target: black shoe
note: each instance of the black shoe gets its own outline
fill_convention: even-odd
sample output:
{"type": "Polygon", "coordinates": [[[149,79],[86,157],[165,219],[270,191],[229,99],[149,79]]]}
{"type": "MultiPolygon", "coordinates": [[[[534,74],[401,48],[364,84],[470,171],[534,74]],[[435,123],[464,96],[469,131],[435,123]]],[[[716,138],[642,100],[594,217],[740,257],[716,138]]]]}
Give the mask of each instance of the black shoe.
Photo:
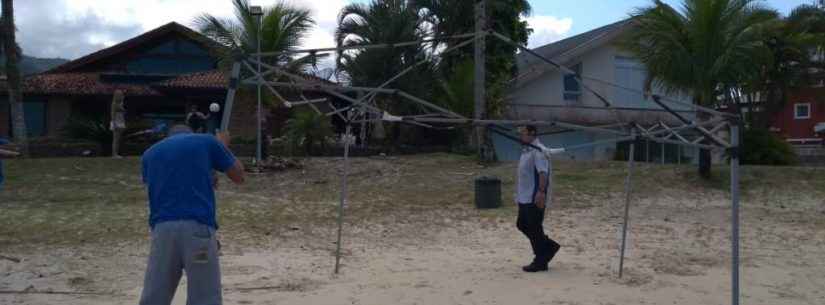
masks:
{"type": "Polygon", "coordinates": [[[534,262],[529,265],[522,267],[523,271],[527,272],[532,273],[543,271],[547,271],[549,270],[547,264],[537,263],[534,262]]]}
{"type": "Polygon", "coordinates": [[[549,263],[554,257],[560,249],[561,247],[559,244],[554,241],[551,240],[550,242],[547,263],[549,263]]]}

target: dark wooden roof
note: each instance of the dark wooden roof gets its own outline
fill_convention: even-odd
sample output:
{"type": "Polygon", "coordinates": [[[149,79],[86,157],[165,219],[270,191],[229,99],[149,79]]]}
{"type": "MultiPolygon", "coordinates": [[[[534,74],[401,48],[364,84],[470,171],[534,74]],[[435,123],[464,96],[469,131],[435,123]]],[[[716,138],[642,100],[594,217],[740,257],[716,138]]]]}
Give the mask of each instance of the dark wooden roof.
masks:
{"type": "Polygon", "coordinates": [[[162,38],[169,34],[174,33],[179,34],[199,44],[208,50],[216,50],[223,47],[217,43],[195,31],[175,22],[172,22],[138,36],[115,45],[98,51],[61,65],[43,73],[60,73],[75,72],[81,68],[129,51],[133,49],[144,45],[149,42],[162,38]]]}
{"type": "MultiPolygon", "coordinates": [[[[118,58],[118,56],[169,37],[170,34],[178,34],[212,51],[219,52],[224,47],[205,36],[177,23],[172,22],[131,39],[64,64],[42,73],[25,77],[22,82],[22,90],[24,94],[39,95],[65,95],[69,96],[112,95],[115,90],[122,90],[129,96],[163,96],[166,89],[189,90],[226,90],[228,85],[228,71],[213,70],[177,75],[130,74],[117,71],[98,71],[88,67],[118,58]]],[[[309,81],[332,83],[309,74],[302,74],[309,81]]],[[[7,95],[7,84],[5,80],[0,80],[0,95],[7,95]]]]}

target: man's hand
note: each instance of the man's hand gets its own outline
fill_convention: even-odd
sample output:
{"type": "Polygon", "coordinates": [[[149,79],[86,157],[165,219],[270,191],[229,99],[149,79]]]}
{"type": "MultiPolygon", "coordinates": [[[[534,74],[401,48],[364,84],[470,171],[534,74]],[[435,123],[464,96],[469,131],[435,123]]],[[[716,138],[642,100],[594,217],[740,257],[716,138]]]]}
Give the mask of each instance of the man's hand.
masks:
{"type": "Polygon", "coordinates": [[[229,147],[231,142],[231,138],[228,131],[221,131],[216,133],[216,138],[227,147],[229,147]]]}
{"type": "Polygon", "coordinates": [[[545,200],[546,198],[544,192],[540,191],[535,195],[534,200],[534,202],[537,207],[541,209],[544,209],[545,207],[545,200]]]}

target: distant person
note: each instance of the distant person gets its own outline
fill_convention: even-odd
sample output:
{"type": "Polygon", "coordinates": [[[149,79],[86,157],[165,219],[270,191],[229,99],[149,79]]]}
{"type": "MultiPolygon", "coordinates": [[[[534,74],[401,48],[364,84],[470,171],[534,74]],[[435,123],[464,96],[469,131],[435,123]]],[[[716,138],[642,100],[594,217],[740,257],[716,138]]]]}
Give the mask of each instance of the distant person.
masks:
{"type": "Polygon", "coordinates": [[[517,170],[516,202],[518,206],[517,228],[529,239],[534,255],[532,263],[521,268],[526,272],[532,272],[547,271],[549,263],[560,249],[560,245],[546,235],[543,228],[548,190],[550,186],[550,162],[544,153],[556,153],[563,152],[563,149],[557,149],[547,150],[537,138],[537,130],[535,126],[525,126],[520,129],[520,136],[523,146],[517,170]],[[534,147],[543,148],[541,150],[534,147]]]}
{"type": "Polygon", "coordinates": [[[125,97],[123,91],[117,89],[114,93],[111,108],[111,116],[110,127],[109,127],[113,134],[112,151],[112,158],[122,158],[119,153],[120,151],[120,146],[122,139],[122,134],[126,128],[125,115],[126,110],[125,107],[125,97]]]}
{"type": "Polygon", "coordinates": [[[0,190],[1,192],[4,180],[3,168],[2,163],[2,159],[18,157],[20,155],[18,152],[8,149],[6,146],[10,144],[10,142],[4,138],[0,138],[0,190]]]}
{"type": "Polygon", "coordinates": [[[148,192],[149,202],[149,224],[151,228],[151,246],[140,303],[142,305],[170,305],[183,271],[188,276],[187,304],[222,304],[222,298],[218,246],[215,233],[218,228],[216,217],[216,204],[214,191],[217,181],[214,171],[224,172],[234,183],[244,183],[244,171],[242,165],[229,150],[229,135],[223,132],[216,135],[194,134],[188,126],[177,125],[169,130],[167,138],[150,147],[142,156],[142,176],[148,192]]]}
{"type": "Polygon", "coordinates": [[[192,105],[189,112],[187,113],[185,121],[186,121],[186,125],[190,127],[195,133],[204,133],[205,131],[207,121],[210,117],[209,113],[205,114],[199,111],[197,105],[192,105]]]}

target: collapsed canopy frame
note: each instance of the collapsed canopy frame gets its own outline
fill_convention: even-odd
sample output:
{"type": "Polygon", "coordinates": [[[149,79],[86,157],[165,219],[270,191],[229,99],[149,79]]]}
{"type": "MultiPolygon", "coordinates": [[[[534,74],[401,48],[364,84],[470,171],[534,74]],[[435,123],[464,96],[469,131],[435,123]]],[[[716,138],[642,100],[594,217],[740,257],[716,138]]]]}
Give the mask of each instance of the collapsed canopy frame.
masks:
{"type": "MultiPolygon", "coordinates": [[[[458,125],[484,127],[511,140],[518,141],[509,131],[511,126],[528,125],[564,128],[569,131],[584,131],[613,136],[609,139],[560,149],[532,146],[548,155],[598,145],[631,141],[628,162],[628,173],[625,183],[625,201],[618,277],[622,277],[628,227],[635,145],[642,140],[713,150],[726,150],[730,155],[731,226],[732,305],[739,305],[739,184],[740,118],[735,115],[657,95],[652,95],[653,102],[681,123],[672,126],[662,121],[648,126],[624,120],[620,112],[609,99],[583,81],[594,80],[610,86],[644,94],[648,93],[595,78],[586,76],[535,52],[499,33],[483,30],[472,33],[397,43],[369,44],[329,48],[294,50],[283,52],[267,52],[238,55],[233,65],[221,123],[221,130],[228,130],[236,90],[242,85],[265,87],[287,107],[308,106],[318,113],[327,116],[339,116],[346,124],[346,131],[342,139],[344,146],[344,170],[338,216],[338,228],[335,273],[339,273],[343,213],[347,198],[349,163],[349,148],[356,142],[352,132],[352,125],[379,121],[414,125],[436,129],[452,129],[458,125]],[[592,94],[603,104],[603,108],[613,112],[617,123],[603,126],[589,126],[561,120],[489,120],[466,117],[401,90],[390,87],[392,83],[427,61],[422,59],[376,87],[359,87],[331,84],[306,77],[266,63],[264,58],[283,55],[328,53],[358,50],[407,47],[420,44],[459,40],[457,44],[439,53],[444,54],[474,43],[479,47],[486,37],[492,37],[511,45],[554,69],[573,76],[584,90],[592,94]],[[395,97],[394,102],[406,102],[418,106],[418,113],[392,114],[381,108],[374,98],[379,95],[395,97]],[[307,99],[302,92],[306,90],[319,91],[348,102],[350,105],[338,108],[328,99],[307,99]],[[667,104],[681,105],[706,118],[699,121],[690,120],[667,104]],[[278,91],[283,88],[300,92],[300,101],[288,101],[278,91]],[[324,112],[315,104],[326,103],[332,111],[324,112]],[[729,140],[719,136],[719,131],[729,130],[729,140]],[[243,68],[253,76],[241,79],[241,72],[243,68]],[[359,98],[348,97],[347,92],[359,92],[359,98]]],[[[476,67],[483,66],[483,57],[476,56],[476,67]]]]}

